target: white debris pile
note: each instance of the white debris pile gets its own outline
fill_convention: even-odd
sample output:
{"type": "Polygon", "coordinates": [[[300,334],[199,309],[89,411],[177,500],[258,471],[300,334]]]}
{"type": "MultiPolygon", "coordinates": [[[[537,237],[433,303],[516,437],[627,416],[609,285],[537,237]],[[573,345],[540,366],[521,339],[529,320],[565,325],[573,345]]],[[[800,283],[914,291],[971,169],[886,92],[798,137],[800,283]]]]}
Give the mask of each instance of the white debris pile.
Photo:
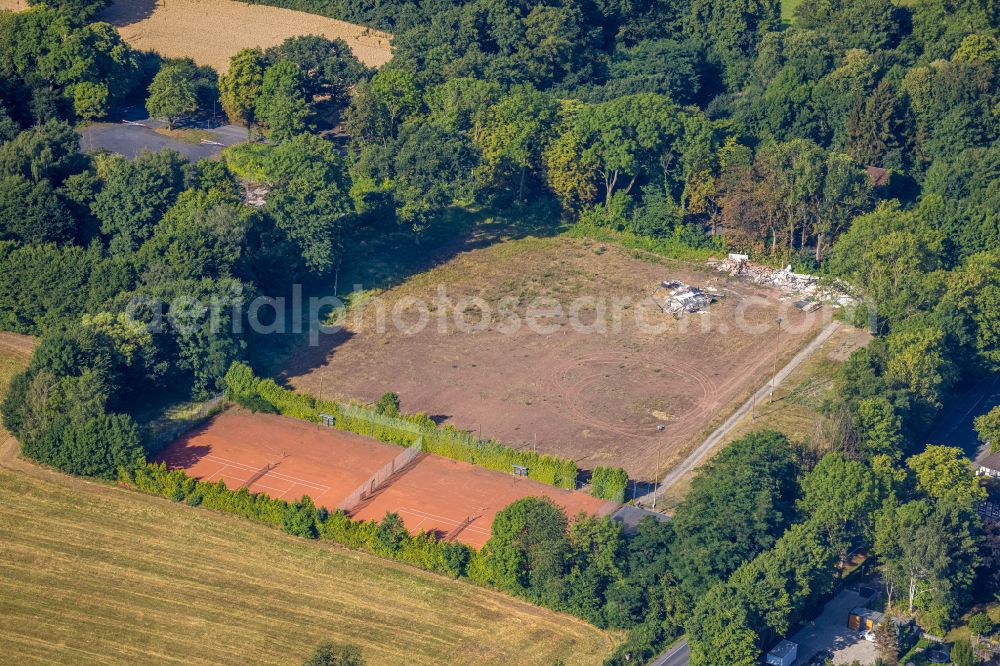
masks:
{"type": "Polygon", "coordinates": [[[665,313],[677,316],[687,313],[693,314],[702,312],[713,302],[722,296],[684,283],[677,280],[670,280],[662,282],[660,287],[669,293],[663,299],[661,307],[665,313]]]}
{"type": "MultiPolygon", "coordinates": [[[[807,297],[800,301],[804,306],[808,303],[827,302],[842,306],[854,304],[855,300],[847,291],[847,286],[835,281],[832,285],[821,284],[817,276],[793,272],[790,265],[779,269],[751,262],[746,255],[730,254],[725,260],[708,260],[708,265],[716,270],[745,279],[755,284],[777,288],[787,296],[807,297]]],[[[819,309],[810,305],[808,311],[819,309]]]]}
{"type": "Polygon", "coordinates": [[[244,183],[242,199],[245,204],[259,209],[264,207],[266,203],[267,197],[270,191],[270,187],[264,185],[244,183]]]}

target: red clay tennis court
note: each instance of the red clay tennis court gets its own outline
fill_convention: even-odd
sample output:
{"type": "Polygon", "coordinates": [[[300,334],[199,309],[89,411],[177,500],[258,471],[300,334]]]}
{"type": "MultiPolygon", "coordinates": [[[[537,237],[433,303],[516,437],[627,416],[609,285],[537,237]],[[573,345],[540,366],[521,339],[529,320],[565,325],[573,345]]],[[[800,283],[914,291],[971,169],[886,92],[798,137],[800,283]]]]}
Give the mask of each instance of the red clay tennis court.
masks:
{"type": "MultiPolygon", "coordinates": [[[[405,449],[343,431],[289,418],[231,408],[172,443],[157,457],[172,469],[184,469],[188,474],[208,482],[222,480],[232,489],[243,488],[291,501],[308,494],[318,505],[332,510],[376,473],[397,458],[405,449]]],[[[390,480],[351,511],[353,519],[381,519],[388,510],[398,513],[411,533],[423,530],[479,548],[488,540],[494,514],[515,500],[529,496],[549,497],[572,517],[581,512],[590,514],[607,513],[617,507],[597,498],[437,456],[423,454],[391,476],[390,480]]]]}

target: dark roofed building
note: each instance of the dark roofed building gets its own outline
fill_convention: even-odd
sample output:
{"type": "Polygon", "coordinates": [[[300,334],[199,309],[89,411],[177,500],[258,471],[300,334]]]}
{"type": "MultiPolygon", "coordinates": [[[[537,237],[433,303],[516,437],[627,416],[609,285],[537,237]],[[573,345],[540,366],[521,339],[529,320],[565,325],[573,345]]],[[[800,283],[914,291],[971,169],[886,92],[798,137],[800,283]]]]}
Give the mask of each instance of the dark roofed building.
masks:
{"type": "Polygon", "coordinates": [[[876,188],[884,187],[888,184],[890,177],[890,172],[886,169],[874,166],[868,165],[865,169],[871,181],[873,187],[876,188]]]}
{"type": "Polygon", "coordinates": [[[988,456],[977,463],[977,474],[981,476],[986,476],[994,478],[1000,478],[1000,451],[999,451],[988,456]]]}

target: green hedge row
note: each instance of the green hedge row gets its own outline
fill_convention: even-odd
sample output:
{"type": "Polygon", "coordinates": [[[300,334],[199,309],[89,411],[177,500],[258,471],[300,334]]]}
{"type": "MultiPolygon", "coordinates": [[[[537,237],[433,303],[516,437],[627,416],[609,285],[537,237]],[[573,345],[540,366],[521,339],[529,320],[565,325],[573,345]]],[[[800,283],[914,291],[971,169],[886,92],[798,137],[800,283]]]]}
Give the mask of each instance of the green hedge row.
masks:
{"type": "Polygon", "coordinates": [[[181,470],[167,470],[165,463],[148,463],[131,472],[121,470],[121,480],[140,490],[194,506],[200,506],[234,514],[265,524],[283,528],[287,533],[297,536],[323,539],[417,566],[423,569],[458,577],[466,575],[470,560],[479,555],[475,550],[461,543],[441,541],[434,535],[422,531],[416,535],[409,534],[396,514],[388,514],[381,522],[352,520],[341,511],[330,513],[324,509],[317,509],[309,497],[292,503],[260,493],[251,493],[245,488],[234,491],[227,488],[221,480],[213,483],[194,479],[181,470]]]}
{"type": "Polygon", "coordinates": [[[424,414],[389,416],[361,406],[324,401],[280,387],[272,379],[258,379],[249,367],[241,363],[233,363],[226,375],[226,394],[228,398],[254,411],[268,411],[317,423],[321,422],[320,413],[334,416],[336,428],[371,437],[377,440],[402,446],[409,446],[422,437],[424,450],[430,453],[509,473],[514,465],[527,467],[529,478],[562,488],[575,489],[578,472],[575,461],[514,449],[495,440],[482,441],[470,434],[450,426],[439,426],[424,414]]]}
{"type": "Polygon", "coordinates": [[[629,478],[624,469],[617,467],[598,467],[593,470],[591,481],[591,494],[596,497],[623,503],[629,478]]]}

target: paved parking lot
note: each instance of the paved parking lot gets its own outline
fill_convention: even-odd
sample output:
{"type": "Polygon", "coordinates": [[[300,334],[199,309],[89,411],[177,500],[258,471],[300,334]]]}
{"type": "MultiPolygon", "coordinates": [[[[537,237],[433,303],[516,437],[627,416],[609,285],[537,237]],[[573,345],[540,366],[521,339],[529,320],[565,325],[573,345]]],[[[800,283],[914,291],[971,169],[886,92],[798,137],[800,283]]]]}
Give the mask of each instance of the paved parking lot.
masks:
{"type": "Polygon", "coordinates": [[[144,150],[157,151],[167,148],[173,149],[193,161],[212,156],[219,152],[226,146],[246,142],[246,128],[229,125],[223,125],[209,130],[220,145],[193,143],[182,141],[153,131],[166,124],[161,121],[141,117],[133,118],[126,116],[127,120],[135,120],[142,125],[120,123],[97,123],[86,126],[81,131],[81,147],[85,152],[102,149],[133,158],[144,150]]]}
{"type": "Polygon", "coordinates": [[[805,666],[813,656],[822,650],[829,650],[833,652],[833,660],[835,664],[850,663],[856,660],[863,664],[874,664],[876,657],[875,643],[865,641],[858,632],[847,628],[848,615],[853,608],[866,605],[868,599],[851,590],[843,590],[827,604],[819,617],[810,625],[803,628],[792,637],[792,641],[799,644],[798,659],[793,666],[805,666]]]}

